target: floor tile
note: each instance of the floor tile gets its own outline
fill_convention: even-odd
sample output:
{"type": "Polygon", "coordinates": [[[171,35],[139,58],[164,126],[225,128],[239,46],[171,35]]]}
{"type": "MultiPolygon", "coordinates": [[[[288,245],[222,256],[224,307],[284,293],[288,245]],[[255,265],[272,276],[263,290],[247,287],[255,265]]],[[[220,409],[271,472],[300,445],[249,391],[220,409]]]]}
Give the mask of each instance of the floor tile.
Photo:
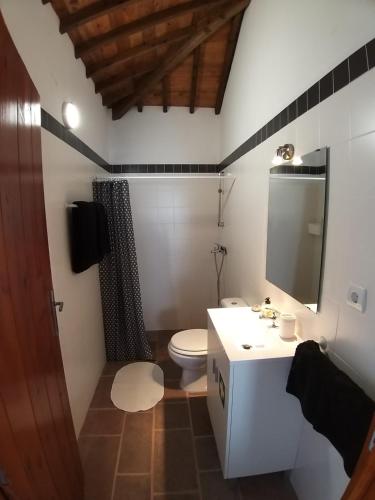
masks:
{"type": "Polygon", "coordinates": [[[195,443],[198,463],[198,467],[199,471],[220,469],[220,463],[215,440],[213,436],[195,437],[195,443]]]}
{"type": "MultiPolygon", "coordinates": [[[[237,480],[224,480],[221,472],[204,472],[200,474],[200,478],[202,493],[202,500],[240,500],[240,494],[238,482],[237,480]]],[[[256,496],[251,500],[259,500],[256,496]]],[[[267,500],[275,500],[277,499],[271,498],[267,500]]]]}
{"type": "Polygon", "coordinates": [[[198,436],[207,435],[211,435],[213,433],[209,415],[207,406],[206,397],[192,397],[194,398],[189,398],[189,402],[191,411],[193,428],[194,435],[198,436]]]}
{"type": "Polygon", "coordinates": [[[88,500],[110,500],[118,453],[118,449],[120,441],[120,437],[102,437],[98,436],[92,437],[86,437],[84,436],[79,439],[79,446],[85,481],[85,498],[88,500]]]}
{"type": "Polygon", "coordinates": [[[151,493],[151,483],[149,475],[121,475],[116,477],[115,489],[114,494],[114,500],[149,500],[151,493]]]}
{"type": "Polygon", "coordinates": [[[124,417],[125,413],[123,411],[115,409],[106,409],[92,410],[92,409],[88,411],[81,433],[81,436],[89,434],[92,435],[117,435],[121,434],[124,417]]]}
{"type": "Polygon", "coordinates": [[[149,473],[151,464],[152,433],[153,417],[153,412],[139,412],[126,415],[122,445],[118,470],[119,473],[149,473]]]}
{"type": "Polygon", "coordinates": [[[155,408],[155,429],[173,429],[190,428],[190,424],[189,411],[187,402],[180,402],[172,404],[164,403],[159,403],[155,408]]]}
{"type": "Polygon", "coordinates": [[[177,379],[181,378],[182,372],[182,371],[181,367],[176,364],[173,360],[169,359],[165,359],[161,361],[158,361],[158,364],[162,369],[164,373],[164,377],[167,379],[177,379]]]}
{"type": "Polygon", "coordinates": [[[116,375],[117,371],[119,370],[129,362],[115,361],[113,362],[107,362],[103,370],[102,375],[103,376],[112,376],[116,375]]]}
{"type": "Polygon", "coordinates": [[[168,350],[168,344],[159,344],[159,342],[156,346],[155,357],[156,355],[156,360],[159,362],[165,361],[170,359],[169,353],[168,350]]]}
{"type": "Polygon", "coordinates": [[[177,379],[172,380],[166,379],[164,381],[165,388],[164,386],[164,398],[162,398],[166,401],[171,401],[169,402],[175,401],[186,400],[187,393],[180,388],[180,381],[181,380],[177,379]]]}
{"type": "Polygon", "coordinates": [[[100,378],[90,406],[90,408],[115,408],[111,400],[110,395],[111,390],[113,382],[113,377],[104,377],[100,378]]]}
{"type": "Polygon", "coordinates": [[[166,431],[155,431],[154,481],[154,492],[166,492],[189,491],[197,489],[196,473],[192,435],[190,430],[170,430],[166,431]]]}
{"type": "Polygon", "coordinates": [[[239,479],[240,490],[243,500],[252,500],[256,498],[258,500],[267,500],[271,499],[276,500],[297,500],[297,497],[290,483],[284,473],[274,473],[248,477],[239,479]]]}

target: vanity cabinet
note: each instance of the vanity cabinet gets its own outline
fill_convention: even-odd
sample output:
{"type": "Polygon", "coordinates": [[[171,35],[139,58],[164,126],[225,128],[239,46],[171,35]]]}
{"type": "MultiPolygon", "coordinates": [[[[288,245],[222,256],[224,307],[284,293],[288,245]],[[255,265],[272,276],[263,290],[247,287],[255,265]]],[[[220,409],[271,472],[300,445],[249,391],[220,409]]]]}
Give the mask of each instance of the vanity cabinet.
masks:
{"type": "MultiPolygon", "coordinates": [[[[254,351],[245,352],[238,343],[228,347],[231,333],[228,320],[222,332],[218,332],[216,323],[221,324],[216,310],[210,310],[208,321],[208,354],[207,365],[208,393],[207,402],[224,478],[230,478],[261,474],[290,469],[294,467],[302,423],[302,415],[298,401],[284,391],[295,347],[288,346],[284,356],[278,352],[276,357],[270,357],[269,353],[265,356],[254,351]]],[[[236,327],[233,327],[233,336],[236,336],[236,327]]],[[[236,316],[230,312],[228,316],[236,316]]]]}

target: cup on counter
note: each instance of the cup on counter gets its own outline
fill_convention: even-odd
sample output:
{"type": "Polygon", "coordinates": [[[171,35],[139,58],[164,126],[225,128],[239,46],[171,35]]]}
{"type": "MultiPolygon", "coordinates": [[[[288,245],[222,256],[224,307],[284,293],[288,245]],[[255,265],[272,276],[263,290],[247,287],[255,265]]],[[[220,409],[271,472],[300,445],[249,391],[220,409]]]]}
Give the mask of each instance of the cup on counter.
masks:
{"type": "Polygon", "coordinates": [[[281,313],[279,319],[280,330],[279,331],[279,336],[283,339],[290,339],[295,337],[296,316],[294,314],[290,313],[281,313]]]}

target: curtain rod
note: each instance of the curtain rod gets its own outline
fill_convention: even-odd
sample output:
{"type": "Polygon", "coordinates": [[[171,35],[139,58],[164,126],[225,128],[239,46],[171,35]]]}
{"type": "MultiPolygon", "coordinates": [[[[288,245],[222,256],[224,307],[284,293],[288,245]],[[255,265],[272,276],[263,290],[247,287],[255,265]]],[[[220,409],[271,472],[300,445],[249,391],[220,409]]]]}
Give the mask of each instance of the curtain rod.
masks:
{"type": "Polygon", "coordinates": [[[103,177],[97,177],[93,180],[96,182],[103,182],[111,180],[115,180],[148,179],[148,180],[152,179],[156,180],[167,179],[216,179],[216,180],[228,178],[235,178],[230,175],[218,175],[214,174],[212,175],[172,175],[170,176],[166,175],[162,175],[158,176],[154,175],[148,176],[149,175],[139,176],[123,176],[123,175],[103,177]]]}

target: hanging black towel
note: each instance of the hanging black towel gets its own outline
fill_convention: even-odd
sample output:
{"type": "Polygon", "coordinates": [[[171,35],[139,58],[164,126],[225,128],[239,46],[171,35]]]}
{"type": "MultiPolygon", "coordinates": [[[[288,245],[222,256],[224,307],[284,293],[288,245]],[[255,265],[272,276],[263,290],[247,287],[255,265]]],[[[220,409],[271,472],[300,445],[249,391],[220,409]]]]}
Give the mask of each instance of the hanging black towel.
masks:
{"type": "Polygon", "coordinates": [[[108,228],[107,219],[104,207],[100,203],[92,202],[75,201],[73,204],[77,206],[72,209],[71,225],[72,270],[77,274],[84,271],[94,264],[99,262],[103,259],[104,255],[110,251],[108,228]]]}
{"type": "Polygon", "coordinates": [[[316,431],[324,435],[332,444],[342,456],[346,473],[351,477],[362,449],[375,409],[375,404],[347,375],[336,367],[325,354],[321,353],[319,346],[315,341],[307,341],[297,347],[289,375],[286,390],[300,400],[303,415],[313,426],[316,431]]]}

